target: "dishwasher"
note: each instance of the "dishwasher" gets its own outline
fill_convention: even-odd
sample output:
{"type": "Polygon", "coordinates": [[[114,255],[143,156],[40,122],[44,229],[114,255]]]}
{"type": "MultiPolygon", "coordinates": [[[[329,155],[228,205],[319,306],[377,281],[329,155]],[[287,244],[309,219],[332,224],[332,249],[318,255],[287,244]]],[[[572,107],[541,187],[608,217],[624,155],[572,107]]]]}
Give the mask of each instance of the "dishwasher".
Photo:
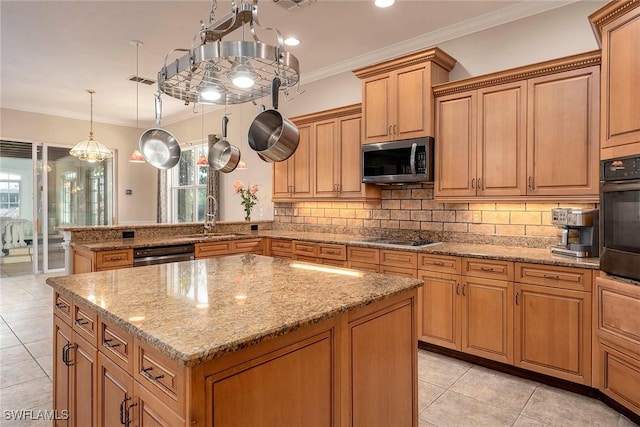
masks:
{"type": "Polygon", "coordinates": [[[134,256],[133,265],[134,267],[175,262],[194,260],[194,245],[190,244],[188,245],[159,246],[134,249],[134,256]]]}

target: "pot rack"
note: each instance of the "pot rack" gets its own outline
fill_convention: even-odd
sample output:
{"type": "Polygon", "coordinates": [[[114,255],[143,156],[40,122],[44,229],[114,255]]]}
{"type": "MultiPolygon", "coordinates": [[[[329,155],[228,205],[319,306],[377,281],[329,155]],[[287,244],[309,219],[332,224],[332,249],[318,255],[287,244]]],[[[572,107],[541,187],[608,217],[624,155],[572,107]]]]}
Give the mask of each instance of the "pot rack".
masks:
{"type": "Polygon", "coordinates": [[[258,0],[233,2],[231,12],[218,20],[213,19],[217,1],[213,0],[209,27],[201,22],[201,30],[193,36],[192,49],[174,49],[165,56],[164,65],[158,73],[158,88],[160,92],[189,103],[199,103],[223,105],[244,103],[258,99],[270,94],[273,77],[279,77],[281,82],[280,90],[287,92],[289,88],[299,85],[299,64],[296,57],[284,49],[283,39],[279,31],[274,28],[261,26],[258,20],[258,0]],[[245,24],[249,25],[253,41],[237,40],[222,40],[225,36],[240,28],[244,29],[245,24]],[[232,78],[239,70],[250,75],[254,82],[251,88],[236,87],[232,82],[232,78]],[[260,42],[255,29],[274,31],[278,43],[274,46],[260,42]],[[178,51],[187,53],[171,63],[167,63],[169,56],[178,51]],[[219,98],[213,99],[205,94],[213,89],[220,94],[219,98]]]}

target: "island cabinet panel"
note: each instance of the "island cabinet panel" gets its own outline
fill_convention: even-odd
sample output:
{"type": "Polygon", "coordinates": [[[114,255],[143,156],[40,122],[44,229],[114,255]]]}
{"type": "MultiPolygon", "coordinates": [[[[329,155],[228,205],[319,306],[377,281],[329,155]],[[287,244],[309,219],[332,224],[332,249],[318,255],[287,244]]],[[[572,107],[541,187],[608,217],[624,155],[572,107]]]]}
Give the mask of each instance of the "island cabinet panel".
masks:
{"type": "Polygon", "coordinates": [[[177,414],[167,408],[164,402],[137,382],[133,382],[133,387],[135,398],[135,407],[132,408],[132,412],[137,422],[137,427],[182,427],[186,426],[185,420],[177,414]]]}
{"type": "Polygon", "coordinates": [[[70,325],[71,323],[72,312],[71,298],[66,296],[62,295],[56,291],[54,294],[54,313],[70,325]]]}
{"type": "Polygon", "coordinates": [[[133,380],[131,376],[119,367],[103,354],[99,352],[98,359],[98,427],[109,427],[121,425],[128,419],[133,421],[132,412],[135,403],[133,400],[133,380]]]}
{"type": "Polygon", "coordinates": [[[416,426],[417,374],[417,355],[415,319],[415,309],[410,300],[354,319],[349,322],[350,358],[351,362],[351,391],[352,395],[351,418],[349,425],[373,427],[398,426],[416,426]]]}
{"type": "Polygon", "coordinates": [[[95,347],[83,339],[76,335],[75,338],[75,347],[70,358],[70,362],[73,367],[71,378],[71,384],[74,394],[72,409],[70,416],[76,426],[95,426],[97,410],[97,401],[96,397],[97,393],[97,357],[98,353],[95,347]]]}
{"type": "Polygon", "coordinates": [[[601,133],[600,142],[602,159],[609,159],[621,156],[640,154],[640,99],[637,95],[637,89],[640,85],[640,57],[637,51],[640,38],[640,8],[638,4],[631,1],[609,2],[590,17],[601,38],[602,54],[601,113],[601,133]]]}
{"type": "Polygon", "coordinates": [[[88,273],[94,271],[96,271],[94,265],[94,254],[89,251],[83,251],[73,248],[73,274],[77,274],[88,273]]]}
{"type": "Polygon", "coordinates": [[[73,274],[78,274],[96,271],[101,271],[132,267],[133,265],[133,249],[112,250],[95,252],[96,251],[84,251],[73,248],[73,274]]]}
{"type": "Polygon", "coordinates": [[[73,328],[74,332],[88,341],[95,347],[97,345],[98,325],[98,321],[96,312],[76,302],[73,306],[72,310],[73,314],[73,328]]]}
{"type": "Polygon", "coordinates": [[[517,283],[515,289],[515,310],[514,314],[515,324],[515,365],[527,369],[586,385],[591,385],[591,293],[517,283]]]}
{"type": "Polygon", "coordinates": [[[133,365],[133,337],[119,327],[104,319],[100,318],[98,336],[99,349],[103,353],[130,375],[132,375],[133,365]]]}
{"type": "MultiPolygon", "coordinates": [[[[71,397],[70,380],[71,372],[71,368],[68,361],[67,353],[73,344],[73,332],[70,326],[63,320],[56,315],[53,320],[53,380],[54,384],[53,393],[53,407],[59,414],[70,413],[71,397]]],[[[68,419],[56,419],[54,423],[55,427],[68,427],[70,424],[68,419]]]]}

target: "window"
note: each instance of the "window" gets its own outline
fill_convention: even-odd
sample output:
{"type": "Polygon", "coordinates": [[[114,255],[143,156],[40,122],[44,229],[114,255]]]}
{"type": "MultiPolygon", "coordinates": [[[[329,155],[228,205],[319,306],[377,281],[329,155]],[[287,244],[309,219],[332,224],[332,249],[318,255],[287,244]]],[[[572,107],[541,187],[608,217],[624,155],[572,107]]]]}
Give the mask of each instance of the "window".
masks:
{"type": "Polygon", "coordinates": [[[200,165],[198,163],[202,156],[206,160],[208,153],[208,149],[206,145],[201,145],[183,150],[177,167],[173,168],[171,179],[172,222],[204,222],[205,204],[207,193],[207,182],[208,164],[200,165]]]}
{"type": "Polygon", "coordinates": [[[19,216],[19,208],[21,176],[7,173],[0,173],[0,216],[17,217],[19,216]]]}

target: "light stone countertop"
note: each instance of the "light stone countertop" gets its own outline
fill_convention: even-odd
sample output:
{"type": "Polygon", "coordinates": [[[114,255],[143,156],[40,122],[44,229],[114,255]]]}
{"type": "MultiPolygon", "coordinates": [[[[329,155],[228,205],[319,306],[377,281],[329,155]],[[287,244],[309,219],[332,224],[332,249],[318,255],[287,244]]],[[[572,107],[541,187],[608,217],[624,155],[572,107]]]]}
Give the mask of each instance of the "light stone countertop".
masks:
{"type": "Polygon", "coordinates": [[[356,235],[274,230],[264,230],[255,232],[222,234],[218,236],[193,235],[189,236],[168,236],[151,239],[122,239],[118,240],[92,243],[80,243],[75,246],[95,251],[174,244],[210,242],[220,240],[243,239],[261,237],[301,240],[320,243],[342,244],[352,246],[399,250],[444,255],[491,259],[552,265],[593,269],[599,269],[599,258],[576,258],[567,256],[552,254],[549,248],[534,248],[471,243],[445,242],[419,247],[384,244],[361,241],[372,237],[356,235]]]}
{"type": "Polygon", "coordinates": [[[190,367],[195,365],[322,320],[381,300],[422,285],[422,280],[322,266],[295,261],[249,254],[49,278],[45,281],[60,293],[84,303],[97,311],[98,315],[114,323],[160,351],[170,358],[190,367]],[[321,271],[295,267],[296,265],[320,267],[321,271]]]}

